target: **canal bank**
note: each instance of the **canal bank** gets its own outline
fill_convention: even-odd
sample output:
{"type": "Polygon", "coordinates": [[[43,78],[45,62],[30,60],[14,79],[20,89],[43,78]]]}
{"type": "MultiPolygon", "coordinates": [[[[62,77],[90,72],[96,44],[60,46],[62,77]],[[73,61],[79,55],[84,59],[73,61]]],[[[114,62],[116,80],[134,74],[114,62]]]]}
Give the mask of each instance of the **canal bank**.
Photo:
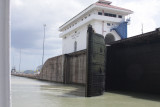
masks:
{"type": "Polygon", "coordinates": [[[99,107],[127,107],[159,107],[160,105],[160,97],[156,95],[144,94],[121,92],[105,92],[104,95],[96,97],[88,98],[80,96],[83,92],[83,87],[75,85],[68,85],[60,84],[52,82],[40,81],[33,79],[26,78],[14,76],[11,77],[12,81],[11,83],[12,89],[11,87],[12,97],[12,106],[15,107],[64,107],[99,107]]]}

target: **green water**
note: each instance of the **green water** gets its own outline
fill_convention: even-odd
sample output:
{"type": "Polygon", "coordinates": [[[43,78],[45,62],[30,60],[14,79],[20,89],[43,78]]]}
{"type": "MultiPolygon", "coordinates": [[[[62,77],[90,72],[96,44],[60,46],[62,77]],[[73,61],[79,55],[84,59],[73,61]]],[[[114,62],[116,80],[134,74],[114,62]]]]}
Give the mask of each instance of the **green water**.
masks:
{"type": "Polygon", "coordinates": [[[105,94],[101,96],[88,98],[82,97],[84,94],[84,88],[85,87],[72,85],[72,86],[55,83],[46,82],[37,80],[19,77],[12,76],[11,78],[12,82],[11,83],[12,103],[12,107],[160,107],[160,96],[157,95],[143,94],[128,93],[122,92],[109,92],[103,93],[105,94]]]}

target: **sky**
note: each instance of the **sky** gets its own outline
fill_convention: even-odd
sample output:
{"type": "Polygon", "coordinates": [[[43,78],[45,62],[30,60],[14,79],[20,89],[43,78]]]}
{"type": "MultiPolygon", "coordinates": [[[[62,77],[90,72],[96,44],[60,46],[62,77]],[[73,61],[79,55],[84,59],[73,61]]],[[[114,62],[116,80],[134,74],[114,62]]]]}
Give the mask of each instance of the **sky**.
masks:
{"type": "MultiPolygon", "coordinates": [[[[58,37],[60,33],[58,30],[59,27],[71,18],[73,17],[90,5],[98,1],[99,0],[11,0],[11,67],[15,66],[18,72],[20,64],[20,71],[29,70],[35,70],[37,66],[42,65],[42,51],[44,31],[44,24],[46,24],[46,30],[45,37],[46,35],[45,44],[45,52],[44,59],[45,61],[49,58],[56,56],[61,55],[62,51],[62,39],[58,37]],[[20,49],[21,51],[21,62],[20,59],[20,49]]],[[[134,36],[142,33],[141,29],[143,23],[143,33],[147,32],[152,31],[159,27],[160,27],[160,7],[159,9],[160,4],[160,0],[150,0],[152,1],[146,0],[110,0],[113,5],[129,9],[135,12],[129,16],[131,19],[130,25],[128,25],[128,37],[134,36]]]]}

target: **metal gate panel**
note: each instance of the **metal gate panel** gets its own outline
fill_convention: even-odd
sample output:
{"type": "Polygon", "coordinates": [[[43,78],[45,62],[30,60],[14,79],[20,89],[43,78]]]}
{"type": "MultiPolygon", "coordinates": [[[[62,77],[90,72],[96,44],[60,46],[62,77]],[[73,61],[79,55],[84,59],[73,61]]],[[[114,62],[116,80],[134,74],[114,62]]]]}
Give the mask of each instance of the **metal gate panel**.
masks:
{"type": "Polygon", "coordinates": [[[87,76],[85,77],[87,77],[86,81],[87,79],[86,86],[86,97],[88,97],[102,95],[104,91],[105,83],[105,52],[106,52],[105,49],[106,48],[105,45],[104,37],[102,35],[94,33],[94,32],[91,26],[89,26],[88,29],[88,33],[87,33],[88,38],[87,41],[88,39],[87,46],[87,68],[86,66],[87,70],[87,76]]]}

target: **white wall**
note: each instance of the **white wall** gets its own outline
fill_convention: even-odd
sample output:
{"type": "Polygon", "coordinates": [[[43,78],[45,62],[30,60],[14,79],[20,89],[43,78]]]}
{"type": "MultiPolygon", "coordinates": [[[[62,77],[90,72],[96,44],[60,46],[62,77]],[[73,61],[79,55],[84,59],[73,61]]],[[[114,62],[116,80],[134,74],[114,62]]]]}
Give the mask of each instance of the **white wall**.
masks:
{"type": "MultiPolygon", "coordinates": [[[[91,21],[86,24],[85,24],[79,28],[78,29],[78,30],[74,30],[68,34],[63,36],[67,37],[64,39],[63,37],[62,44],[62,53],[65,54],[71,53],[74,52],[74,42],[77,41],[77,51],[79,51],[85,49],[86,49],[87,33],[87,29],[89,24],[91,24],[96,33],[102,34],[102,21],[98,20],[93,20],[95,21],[91,21]],[[76,31],[76,33],[74,32],[76,31]]],[[[110,29],[114,26],[118,25],[120,23],[110,22],[105,21],[104,24],[104,30],[105,32],[103,34],[104,37],[109,33],[113,34],[115,38],[115,40],[119,40],[121,39],[120,37],[114,30],[110,31],[110,29]],[[111,25],[112,26],[107,26],[107,23],[110,23],[111,25]]]]}
{"type": "MultiPolygon", "coordinates": [[[[120,24],[118,23],[109,22],[105,21],[104,23],[104,27],[103,27],[105,32],[103,32],[103,35],[104,37],[109,33],[113,34],[115,38],[115,40],[120,40],[121,38],[120,37],[114,30],[110,31],[111,28],[120,24]],[[111,25],[111,26],[107,26],[107,23],[110,23],[111,25]],[[114,25],[112,25],[112,24],[113,24],[114,25]]],[[[101,21],[95,20],[92,25],[93,25],[93,29],[94,29],[96,33],[102,34],[102,26],[103,22],[101,21]]]]}
{"type": "Polygon", "coordinates": [[[118,15],[115,19],[115,17],[104,16],[102,15],[98,15],[98,10],[93,10],[95,11],[90,12],[90,17],[89,15],[86,19],[80,20],[78,21],[76,25],[73,26],[65,31],[62,31],[61,35],[60,33],[60,38],[61,36],[63,40],[62,41],[63,45],[62,46],[62,53],[65,54],[71,53],[74,52],[74,42],[77,41],[77,51],[81,50],[86,49],[86,45],[87,31],[87,27],[90,23],[97,34],[103,34],[104,37],[109,33],[113,34],[115,38],[115,40],[119,40],[122,38],[113,30],[111,31],[112,28],[119,25],[119,24],[125,20],[125,19],[124,15],[123,18],[118,18],[118,15]],[[110,23],[110,26],[107,25],[107,23],[110,23]],[[77,35],[74,39],[73,35],[74,36],[77,35]],[[103,29],[104,32],[102,32],[102,27],[103,29]],[[101,26],[104,25],[104,27],[101,26]],[[74,32],[76,31],[77,33],[74,32]]]}
{"type": "Polygon", "coordinates": [[[10,101],[10,60],[9,62],[10,56],[10,32],[9,27],[10,29],[9,19],[10,15],[9,17],[9,11],[10,11],[9,9],[10,5],[9,7],[10,1],[8,0],[0,0],[0,107],[9,107],[11,106],[10,101]]]}
{"type": "Polygon", "coordinates": [[[87,31],[87,25],[85,25],[83,26],[77,30],[75,30],[74,31],[67,35],[66,36],[65,40],[63,37],[62,44],[62,53],[65,54],[66,54],[74,52],[74,42],[77,41],[77,51],[79,51],[85,49],[86,49],[86,45],[87,31]],[[74,32],[76,31],[76,33],[74,32]]]}

